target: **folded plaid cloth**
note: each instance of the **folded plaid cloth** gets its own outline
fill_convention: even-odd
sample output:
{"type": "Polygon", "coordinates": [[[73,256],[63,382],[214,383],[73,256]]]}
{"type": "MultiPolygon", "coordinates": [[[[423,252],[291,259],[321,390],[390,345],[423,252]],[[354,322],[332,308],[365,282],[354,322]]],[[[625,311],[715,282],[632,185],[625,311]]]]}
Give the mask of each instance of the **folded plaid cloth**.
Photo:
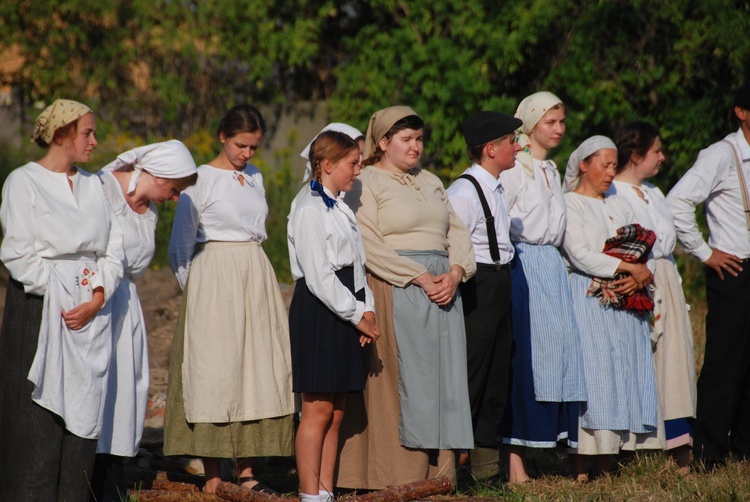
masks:
{"type": "MultiPolygon", "coordinates": [[[[617,236],[608,239],[605,243],[603,253],[620,259],[628,263],[646,263],[648,254],[656,240],[656,236],[653,231],[645,229],[638,224],[630,224],[617,229],[617,236]]],[[[618,273],[613,279],[593,278],[586,296],[593,297],[600,297],[599,303],[603,307],[608,306],[624,310],[629,310],[642,314],[653,311],[654,303],[645,288],[639,290],[629,296],[614,293],[612,283],[617,280],[626,277],[628,274],[618,273]]]]}

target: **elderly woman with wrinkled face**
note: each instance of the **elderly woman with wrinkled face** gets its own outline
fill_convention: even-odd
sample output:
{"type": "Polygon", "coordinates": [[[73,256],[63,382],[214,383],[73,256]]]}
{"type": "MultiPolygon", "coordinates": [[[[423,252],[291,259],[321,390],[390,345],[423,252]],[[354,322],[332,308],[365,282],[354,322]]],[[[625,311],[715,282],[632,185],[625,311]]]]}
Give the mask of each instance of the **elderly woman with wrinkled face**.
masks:
{"type": "Polygon", "coordinates": [[[658,411],[655,379],[647,317],[634,311],[618,309],[589,294],[594,280],[610,281],[611,293],[625,297],[641,292],[652,281],[652,273],[644,263],[632,263],[603,252],[607,240],[618,235],[618,230],[636,222],[628,202],[615,195],[607,196],[606,192],[615,176],[617,164],[617,149],[611,139],[596,135],[583,142],[573,153],[568,161],[565,176],[567,223],[563,246],[564,256],[568,264],[574,314],[580,331],[585,380],[588,394],[586,403],[581,406],[577,448],[573,450],[573,471],[578,480],[586,477],[584,456],[594,455],[594,476],[608,470],[613,456],[623,451],[662,447],[657,437],[658,411]]]}

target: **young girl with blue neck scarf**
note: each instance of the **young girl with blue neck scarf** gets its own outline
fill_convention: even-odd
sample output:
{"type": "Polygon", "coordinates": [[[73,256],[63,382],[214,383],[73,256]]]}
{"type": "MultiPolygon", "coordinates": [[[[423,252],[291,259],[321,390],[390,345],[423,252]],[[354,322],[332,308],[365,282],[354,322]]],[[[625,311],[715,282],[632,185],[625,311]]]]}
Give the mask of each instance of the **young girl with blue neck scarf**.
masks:
{"type": "Polygon", "coordinates": [[[302,395],[302,417],[295,443],[296,459],[300,482],[300,496],[303,501],[326,501],[331,499],[340,425],[344,415],[347,393],[364,390],[365,383],[360,352],[361,347],[377,340],[381,333],[375,323],[373,298],[365,277],[365,251],[354,215],[346,204],[338,198],[340,193],[351,189],[359,172],[361,157],[357,143],[346,134],[335,131],[324,131],[312,143],[309,156],[312,172],[310,184],[302,189],[292,204],[288,226],[288,241],[292,275],[297,282],[290,309],[290,332],[294,392],[302,395]]]}

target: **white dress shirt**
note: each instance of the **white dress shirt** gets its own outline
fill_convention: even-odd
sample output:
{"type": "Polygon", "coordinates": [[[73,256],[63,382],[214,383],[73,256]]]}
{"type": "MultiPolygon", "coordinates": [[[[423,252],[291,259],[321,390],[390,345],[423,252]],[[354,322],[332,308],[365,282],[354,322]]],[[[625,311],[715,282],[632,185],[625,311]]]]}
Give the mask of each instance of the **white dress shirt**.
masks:
{"type": "Polygon", "coordinates": [[[628,201],[634,214],[635,221],[642,226],[655,232],[656,236],[656,241],[652,249],[653,259],[669,258],[674,250],[676,242],[676,231],[672,214],[665,197],[659,188],[649,183],[644,182],[639,187],[622,181],[614,180],[606,195],[619,195],[628,201]],[[638,195],[638,191],[643,195],[643,199],[638,195]]]}
{"type": "MultiPolygon", "coordinates": [[[[309,290],[333,312],[341,318],[357,326],[366,311],[375,312],[372,293],[366,283],[365,266],[365,252],[362,238],[357,226],[357,220],[349,207],[340,200],[329,210],[318,193],[304,186],[292,203],[288,225],[288,244],[292,276],[295,281],[304,277],[309,290]],[[347,266],[354,266],[354,292],[365,289],[365,302],[358,301],[352,292],[347,289],[336,276],[335,272],[347,266]]],[[[326,194],[333,198],[333,194],[329,190],[324,188],[326,194]]]]}
{"type": "Polygon", "coordinates": [[[533,179],[518,162],[513,168],[501,173],[500,177],[508,204],[511,221],[510,232],[512,240],[531,244],[560,246],[564,237],[566,221],[566,206],[561,186],[560,176],[553,161],[533,159],[534,174],[533,179]]]}
{"type": "MultiPolygon", "coordinates": [[[[736,168],[735,156],[729,145],[720,141],[701,151],[696,161],[669,193],[667,197],[668,204],[673,214],[678,236],[686,251],[704,263],[711,255],[713,249],[717,249],[744,259],[750,257],[750,237],[744,213],[744,206],[736,168]],[[706,200],[707,221],[710,233],[708,243],[705,242],[696,222],[695,207],[706,200]]],[[[738,149],[743,173],[746,183],[750,182],[750,147],[741,130],[725,137],[738,149]]]]}
{"type": "Polygon", "coordinates": [[[184,190],[180,196],[175,213],[169,248],[169,259],[171,267],[183,289],[186,283],[196,244],[213,241],[234,242],[264,242],[267,237],[265,223],[268,216],[268,210],[262,176],[257,167],[248,164],[240,171],[221,169],[206,165],[199,166],[197,183],[184,190]],[[244,177],[244,184],[240,184],[239,177],[244,177]]]}
{"type": "MultiPolygon", "coordinates": [[[[458,178],[446,189],[452,208],[461,221],[466,225],[470,232],[476,260],[479,263],[492,264],[486,221],[483,209],[474,185],[468,180],[458,178]]],[[[510,219],[505,199],[503,186],[500,181],[479,165],[475,163],[463,173],[472,176],[479,182],[491,212],[494,218],[494,224],[498,243],[499,259],[500,264],[510,263],[514,255],[514,249],[510,240],[510,219]]]]}

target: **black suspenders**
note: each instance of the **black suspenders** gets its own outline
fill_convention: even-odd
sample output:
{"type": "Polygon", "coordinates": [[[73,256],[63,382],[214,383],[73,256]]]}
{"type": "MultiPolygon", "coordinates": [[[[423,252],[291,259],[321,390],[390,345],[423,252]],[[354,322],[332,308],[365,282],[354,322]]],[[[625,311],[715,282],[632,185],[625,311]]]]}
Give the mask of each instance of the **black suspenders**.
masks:
{"type": "Polygon", "coordinates": [[[490,255],[494,263],[499,263],[500,258],[499,254],[497,237],[494,225],[494,219],[482,189],[477,180],[473,176],[466,174],[459,176],[460,179],[465,179],[471,182],[474,186],[476,190],[485,216],[488,236],[490,255]]]}

